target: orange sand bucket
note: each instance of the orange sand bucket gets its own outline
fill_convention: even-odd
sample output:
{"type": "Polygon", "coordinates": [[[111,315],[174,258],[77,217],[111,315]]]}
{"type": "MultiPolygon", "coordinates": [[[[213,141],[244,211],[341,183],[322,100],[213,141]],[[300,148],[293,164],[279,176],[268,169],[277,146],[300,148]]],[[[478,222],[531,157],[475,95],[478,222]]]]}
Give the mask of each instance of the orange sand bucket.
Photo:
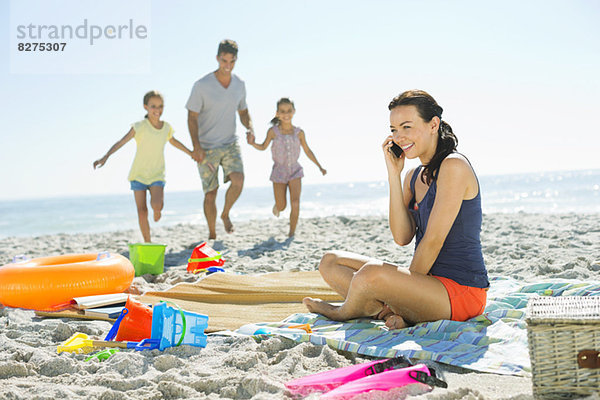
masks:
{"type": "Polygon", "coordinates": [[[197,273],[206,268],[213,266],[221,266],[225,263],[225,259],[221,255],[221,254],[213,249],[204,242],[194,248],[191,256],[188,261],[187,271],[193,273],[197,273]]]}
{"type": "Polygon", "coordinates": [[[129,297],[126,303],[125,307],[128,311],[121,321],[115,340],[118,341],[127,341],[138,342],[144,339],[151,337],[152,321],[152,309],[149,307],[139,302],[134,300],[129,297]]]}

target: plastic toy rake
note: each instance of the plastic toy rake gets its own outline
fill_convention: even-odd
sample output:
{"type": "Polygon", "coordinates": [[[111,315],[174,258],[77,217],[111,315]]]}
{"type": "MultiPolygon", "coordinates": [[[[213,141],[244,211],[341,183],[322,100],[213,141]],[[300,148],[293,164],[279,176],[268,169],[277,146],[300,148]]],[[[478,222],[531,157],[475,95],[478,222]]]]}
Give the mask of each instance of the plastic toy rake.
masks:
{"type": "Polygon", "coordinates": [[[98,348],[135,348],[138,344],[138,342],[125,342],[111,341],[95,340],[89,339],[88,335],[83,333],[75,333],[67,340],[57,347],[57,353],[65,352],[80,353],[88,353],[93,351],[98,348]]]}

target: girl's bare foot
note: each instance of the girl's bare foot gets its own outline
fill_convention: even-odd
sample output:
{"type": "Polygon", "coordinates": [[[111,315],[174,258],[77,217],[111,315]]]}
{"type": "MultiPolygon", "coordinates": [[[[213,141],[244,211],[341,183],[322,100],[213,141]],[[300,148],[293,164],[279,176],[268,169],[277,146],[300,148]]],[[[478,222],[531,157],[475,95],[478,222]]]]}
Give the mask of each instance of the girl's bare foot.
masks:
{"type": "Polygon", "coordinates": [[[280,213],[279,208],[278,210],[276,203],[273,207],[272,212],[274,216],[279,217],[280,213]]]}
{"type": "Polygon", "coordinates": [[[154,211],[153,218],[154,216],[154,221],[157,222],[160,220],[161,216],[161,211],[154,211]]]}

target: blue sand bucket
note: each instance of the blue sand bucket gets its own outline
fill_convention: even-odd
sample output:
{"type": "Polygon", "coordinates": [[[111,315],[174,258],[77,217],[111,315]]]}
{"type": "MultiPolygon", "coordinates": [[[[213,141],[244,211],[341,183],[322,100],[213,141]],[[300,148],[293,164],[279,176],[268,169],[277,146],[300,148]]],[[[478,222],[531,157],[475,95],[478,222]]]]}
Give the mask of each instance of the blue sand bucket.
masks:
{"type": "Polygon", "coordinates": [[[207,336],[204,333],[208,323],[208,316],[169,307],[166,302],[161,302],[153,307],[152,327],[151,340],[158,343],[158,349],[163,350],[166,348],[185,344],[200,347],[206,347],[207,336]]]}

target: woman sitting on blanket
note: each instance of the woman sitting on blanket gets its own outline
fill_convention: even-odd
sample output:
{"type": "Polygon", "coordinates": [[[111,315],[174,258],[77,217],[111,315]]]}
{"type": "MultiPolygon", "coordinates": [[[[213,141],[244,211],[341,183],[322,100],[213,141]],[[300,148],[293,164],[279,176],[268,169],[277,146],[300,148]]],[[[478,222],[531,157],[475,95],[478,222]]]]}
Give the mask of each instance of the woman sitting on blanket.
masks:
{"type": "Polygon", "coordinates": [[[399,329],[415,323],[443,319],[464,321],[482,313],[486,303],[486,292],[489,284],[481,250],[480,235],[482,218],[480,188],[474,171],[466,157],[456,151],[457,139],[448,123],[442,120],[442,109],[428,92],[411,89],[394,98],[389,105],[391,135],[386,138],[382,146],[387,169],[390,192],[389,224],[395,243],[407,246],[415,236],[415,252],[409,269],[366,256],[342,251],[327,252],[321,259],[319,270],[325,281],[346,299],[341,306],[335,306],[319,299],[305,298],[304,303],[309,310],[338,321],[373,316],[385,320],[389,329],[399,329]],[[408,171],[402,183],[401,176],[406,158],[413,159],[418,157],[423,165],[408,171]],[[399,157],[392,152],[394,143],[403,149],[399,157]]]}

